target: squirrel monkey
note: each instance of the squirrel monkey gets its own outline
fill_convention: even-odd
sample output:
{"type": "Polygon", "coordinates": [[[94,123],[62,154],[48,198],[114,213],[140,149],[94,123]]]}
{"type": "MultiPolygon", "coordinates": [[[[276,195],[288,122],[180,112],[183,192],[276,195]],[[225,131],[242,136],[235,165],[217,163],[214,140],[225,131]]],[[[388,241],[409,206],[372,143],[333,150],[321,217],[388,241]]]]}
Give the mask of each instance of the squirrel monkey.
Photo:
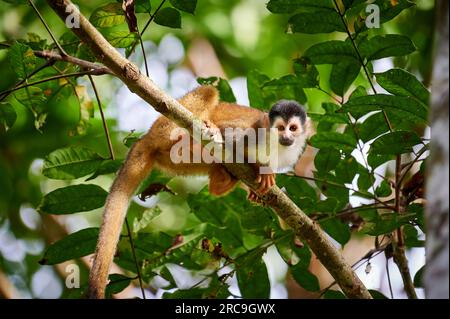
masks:
{"type": "MultiPolygon", "coordinates": [[[[225,194],[234,188],[238,180],[227,171],[224,166],[218,163],[206,163],[202,160],[198,163],[174,163],[171,159],[170,154],[172,146],[180,140],[171,140],[171,134],[178,126],[164,116],[160,116],[148,132],[132,146],[124,163],[112,185],[110,192],[107,198],[92,268],[90,272],[88,298],[103,298],[110,268],[130,201],[139,185],[149,174],[152,168],[158,169],[174,175],[209,175],[209,190],[211,194],[218,196],[225,194]]],[[[299,104],[293,101],[280,101],[274,105],[268,114],[253,108],[219,101],[218,91],[213,86],[201,86],[180,99],[180,103],[200,119],[209,128],[218,130],[222,133],[227,128],[255,129],[260,128],[276,128],[278,141],[281,149],[277,167],[270,167],[275,170],[282,167],[293,166],[298,159],[305,145],[309,132],[309,123],[304,110],[299,104]]],[[[264,195],[275,183],[275,177],[272,171],[261,175],[258,171],[256,182],[260,185],[256,192],[250,189],[249,200],[258,201],[259,197],[257,193],[264,195]]]]}

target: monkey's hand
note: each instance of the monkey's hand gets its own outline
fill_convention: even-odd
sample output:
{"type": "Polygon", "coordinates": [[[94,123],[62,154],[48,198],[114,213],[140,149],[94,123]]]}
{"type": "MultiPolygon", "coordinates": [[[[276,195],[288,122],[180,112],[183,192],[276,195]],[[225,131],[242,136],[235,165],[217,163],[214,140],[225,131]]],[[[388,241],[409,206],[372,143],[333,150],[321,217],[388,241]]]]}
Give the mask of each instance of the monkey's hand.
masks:
{"type": "Polygon", "coordinates": [[[223,138],[220,129],[212,122],[208,120],[204,120],[203,123],[203,127],[202,134],[203,132],[203,137],[216,143],[223,143],[223,138]]]}
{"type": "Polygon", "coordinates": [[[260,184],[257,190],[257,192],[261,194],[262,195],[266,194],[275,184],[275,174],[273,173],[267,173],[265,174],[259,173],[257,178],[256,178],[255,182],[260,184]]]}
{"type": "Polygon", "coordinates": [[[247,198],[250,202],[261,205],[262,204],[263,204],[262,200],[253,190],[249,190],[249,192],[247,198]]]}

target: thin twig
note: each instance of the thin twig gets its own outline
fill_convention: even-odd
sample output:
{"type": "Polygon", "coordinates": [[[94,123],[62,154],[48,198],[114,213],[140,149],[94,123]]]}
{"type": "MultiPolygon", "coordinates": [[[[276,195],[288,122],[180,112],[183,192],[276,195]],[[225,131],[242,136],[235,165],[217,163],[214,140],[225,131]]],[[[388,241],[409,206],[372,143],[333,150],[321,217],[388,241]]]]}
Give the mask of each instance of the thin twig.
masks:
{"type": "Polygon", "coordinates": [[[389,260],[390,259],[386,258],[385,265],[386,273],[388,281],[388,283],[391,299],[394,299],[394,295],[393,292],[391,280],[389,266],[389,260]]]}
{"type": "Polygon", "coordinates": [[[67,56],[67,54],[60,44],[59,43],[44,19],[37,8],[32,1],[33,0],[28,0],[28,1],[38,16],[40,20],[49,34],[53,40],[58,49],[63,56],[67,56]]]}
{"type": "MultiPolygon", "coordinates": [[[[36,74],[49,66],[51,66],[56,61],[52,60],[49,60],[44,63],[44,64],[37,68],[29,74],[23,79],[16,83],[16,85],[12,88],[15,88],[26,82],[29,79],[36,74]]],[[[11,92],[4,92],[0,93],[0,102],[7,98],[10,94],[10,93],[14,91],[14,90],[9,91],[11,92]]]]}
{"type": "MultiPolygon", "coordinates": [[[[115,160],[115,156],[109,131],[106,120],[101,103],[100,97],[94,81],[91,75],[89,75],[89,79],[93,88],[97,101],[99,108],[104,129],[110,155],[111,160],[115,160]]],[[[143,299],[146,299],[145,292],[143,285],[142,277],[138,261],[137,260],[133,238],[129,223],[127,218],[125,218],[125,222],[131,249],[137,272],[137,276],[139,283],[143,299]]]]}
{"type": "Polygon", "coordinates": [[[144,64],[147,77],[149,77],[149,72],[147,60],[145,49],[144,47],[142,38],[140,33],[138,29],[138,35],[141,49],[144,61],[144,64]]]}
{"type": "Polygon", "coordinates": [[[93,88],[97,101],[98,104],[101,117],[105,134],[110,155],[110,159],[114,161],[115,157],[113,149],[112,142],[109,131],[105,116],[104,117],[103,107],[102,107],[100,98],[94,81],[92,77],[93,76],[89,74],[88,76],[91,84],[93,88]]]}
{"type": "Polygon", "coordinates": [[[143,287],[143,284],[142,277],[139,265],[137,258],[134,244],[133,239],[132,233],[129,225],[128,218],[125,218],[125,223],[126,227],[129,237],[130,245],[137,272],[137,275],[143,299],[146,299],[145,291],[143,287]]]}
{"type": "Polygon", "coordinates": [[[10,93],[20,89],[25,88],[36,85],[55,80],[63,78],[74,77],[78,76],[91,75],[93,71],[84,71],[82,72],[77,72],[65,74],[62,74],[53,76],[33,82],[31,82],[17,86],[14,87],[10,89],[0,92],[0,95],[9,95],[10,93]]]}
{"type": "Polygon", "coordinates": [[[80,59],[69,55],[61,55],[53,51],[41,51],[37,50],[39,51],[34,51],[34,54],[39,57],[51,60],[63,61],[80,66],[83,68],[90,70],[92,75],[100,75],[107,74],[114,75],[114,73],[108,68],[102,65],[85,60],[80,59]]]}
{"type": "MultiPolygon", "coordinates": [[[[396,241],[393,242],[393,258],[395,263],[400,271],[405,290],[409,299],[417,299],[417,296],[410,272],[406,256],[404,240],[404,235],[402,225],[396,231],[397,236],[396,241]]],[[[403,213],[403,209],[401,201],[401,155],[397,155],[396,159],[395,180],[395,205],[396,211],[399,215],[403,213]]]]}

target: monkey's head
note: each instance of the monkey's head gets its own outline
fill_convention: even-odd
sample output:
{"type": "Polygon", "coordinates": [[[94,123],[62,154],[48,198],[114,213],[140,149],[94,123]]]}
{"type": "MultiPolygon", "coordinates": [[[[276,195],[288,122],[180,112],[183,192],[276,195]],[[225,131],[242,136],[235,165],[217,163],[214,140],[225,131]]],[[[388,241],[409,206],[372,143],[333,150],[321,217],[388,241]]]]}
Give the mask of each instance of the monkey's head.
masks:
{"type": "Polygon", "coordinates": [[[291,100],[280,100],[272,106],[269,115],[270,127],[278,130],[279,143],[284,146],[290,146],[294,144],[297,139],[304,136],[307,132],[306,126],[307,116],[303,107],[295,101],[291,100]]]}

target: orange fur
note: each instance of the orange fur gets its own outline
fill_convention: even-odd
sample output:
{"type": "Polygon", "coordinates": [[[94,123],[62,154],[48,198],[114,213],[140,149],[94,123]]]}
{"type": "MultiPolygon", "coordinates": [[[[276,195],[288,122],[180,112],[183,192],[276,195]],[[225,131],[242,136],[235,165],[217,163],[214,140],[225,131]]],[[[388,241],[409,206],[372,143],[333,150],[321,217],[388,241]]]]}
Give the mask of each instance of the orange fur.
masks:
{"type": "MultiPolygon", "coordinates": [[[[170,140],[170,133],[178,126],[162,115],[155,122],[151,128],[131,149],[123,166],[120,170],[112,186],[106,202],[99,238],[89,279],[89,288],[88,297],[93,298],[104,298],[105,289],[109,272],[129,203],[139,185],[148,175],[153,167],[177,175],[209,175],[210,179],[209,188],[210,192],[215,195],[222,195],[234,188],[238,180],[229,174],[224,167],[219,164],[195,163],[186,163],[174,164],[170,158],[170,150],[176,141],[170,140]]],[[[203,121],[210,121],[222,130],[226,127],[241,128],[257,127],[265,117],[264,113],[258,110],[233,104],[219,102],[219,93],[213,86],[201,86],[178,101],[203,121]]]]}

